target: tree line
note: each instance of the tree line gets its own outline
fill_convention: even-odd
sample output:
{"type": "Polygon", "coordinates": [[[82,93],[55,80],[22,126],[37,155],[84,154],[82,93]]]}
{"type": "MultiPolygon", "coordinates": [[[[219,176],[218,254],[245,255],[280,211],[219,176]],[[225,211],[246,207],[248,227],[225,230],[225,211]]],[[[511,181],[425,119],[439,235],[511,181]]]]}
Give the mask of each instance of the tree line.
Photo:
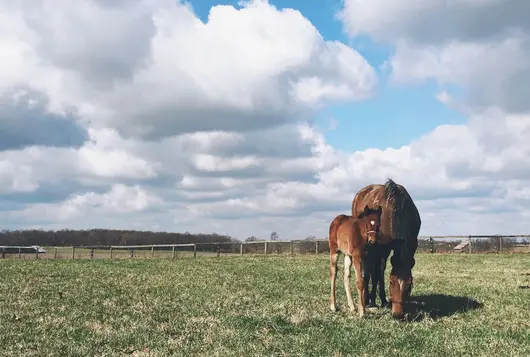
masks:
{"type": "Polygon", "coordinates": [[[176,244],[197,243],[238,242],[237,240],[227,235],[222,235],[215,233],[200,234],[164,232],[141,231],[125,230],[102,229],[76,230],[65,229],[61,230],[41,230],[33,229],[31,230],[6,230],[0,231],[0,245],[21,246],[39,245],[44,246],[94,246],[127,245],[176,244]]]}

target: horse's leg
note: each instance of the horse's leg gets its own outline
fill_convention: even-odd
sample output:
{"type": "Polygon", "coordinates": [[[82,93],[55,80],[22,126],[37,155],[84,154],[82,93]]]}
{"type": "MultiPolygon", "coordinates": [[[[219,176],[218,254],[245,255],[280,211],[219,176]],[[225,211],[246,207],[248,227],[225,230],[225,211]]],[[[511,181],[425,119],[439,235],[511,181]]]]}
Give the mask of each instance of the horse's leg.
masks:
{"type": "Polygon", "coordinates": [[[374,280],[372,273],[371,258],[368,254],[363,261],[363,281],[364,297],[365,301],[369,301],[369,286],[370,276],[372,279],[372,283],[374,280]]]}
{"type": "Polygon", "coordinates": [[[345,255],[344,260],[344,286],[346,291],[347,297],[347,302],[351,312],[355,311],[355,306],[351,295],[350,284],[350,277],[352,261],[352,257],[346,254],[343,255],[345,255]]]}
{"type": "Polygon", "coordinates": [[[387,261],[388,256],[387,252],[383,252],[378,263],[377,267],[379,270],[379,295],[381,302],[381,307],[385,307],[388,306],[388,302],[386,298],[384,279],[387,261]]]}
{"type": "Polygon", "coordinates": [[[335,251],[330,253],[330,271],[331,289],[330,304],[330,308],[332,311],[336,311],[335,296],[335,287],[337,268],[338,253],[339,252],[335,251]]]}
{"type": "Polygon", "coordinates": [[[415,265],[415,258],[413,257],[411,257],[411,265],[410,280],[410,284],[407,293],[407,301],[411,300],[410,299],[413,286],[413,282],[412,269],[415,265]]]}
{"type": "Polygon", "coordinates": [[[372,278],[372,283],[371,290],[369,296],[368,305],[371,307],[376,307],[376,299],[377,289],[380,277],[379,274],[378,269],[378,265],[377,261],[373,261],[372,264],[372,268],[371,272],[372,278]]]}
{"type": "Polygon", "coordinates": [[[362,264],[362,260],[361,256],[354,256],[353,258],[353,262],[354,268],[356,275],[356,282],[357,290],[359,298],[359,316],[362,317],[364,316],[366,303],[364,293],[364,283],[362,279],[362,269],[361,271],[362,264]]]}

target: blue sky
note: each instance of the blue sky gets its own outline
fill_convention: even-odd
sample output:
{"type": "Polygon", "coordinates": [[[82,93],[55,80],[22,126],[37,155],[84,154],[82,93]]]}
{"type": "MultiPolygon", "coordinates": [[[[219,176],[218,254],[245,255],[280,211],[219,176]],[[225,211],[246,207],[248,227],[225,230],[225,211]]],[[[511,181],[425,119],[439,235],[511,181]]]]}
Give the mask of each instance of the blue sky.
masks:
{"type": "MultiPolygon", "coordinates": [[[[333,147],[349,152],[371,148],[385,149],[389,147],[399,148],[412,140],[430,132],[441,124],[462,124],[467,120],[458,112],[449,108],[434,97],[440,89],[433,81],[412,85],[403,85],[392,83],[385,76],[381,67],[393,52],[392,46],[372,41],[368,36],[360,36],[352,39],[347,36],[340,21],[336,16],[342,5],[340,0],[270,0],[269,2],[279,9],[292,8],[301,12],[318,30],[326,41],[336,40],[353,47],[375,68],[379,76],[379,86],[374,97],[362,102],[333,105],[327,107],[320,111],[315,119],[315,123],[333,147]],[[337,120],[337,130],[328,130],[330,119],[337,120]]],[[[209,11],[211,7],[220,4],[238,7],[239,1],[192,0],[191,3],[196,13],[203,22],[207,21],[209,11]]]]}
{"type": "Polygon", "coordinates": [[[432,6],[418,8],[416,0],[385,0],[257,1],[245,11],[221,10],[213,12],[213,22],[206,22],[211,8],[222,4],[241,9],[237,1],[191,0],[195,14],[176,0],[148,0],[109,2],[85,0],[91,6],[77,7],[42,1],[37,17],[33,9],[18,3],[0,5],[5,26],[0,26],[0,45],[4,54],[0,68],[0,194],[4,228],[113,228],[226,233],[243,239],[251,235],[269,237],[272,230],[285,237],[325,236],[330,220],[339,213],[351,212],[351,201],[357,191],[369,183],[383,183],[389,176],[406,186],[422,214],[422,235],[521,233],[530,217],[530,160],[530,106],[526,94],[530,81],[530,28],[522,2],[433,2],[432,6]],[[293,11],[281,12],[282,7],[298,10],[302,16],[293,16],[293,11]]]}

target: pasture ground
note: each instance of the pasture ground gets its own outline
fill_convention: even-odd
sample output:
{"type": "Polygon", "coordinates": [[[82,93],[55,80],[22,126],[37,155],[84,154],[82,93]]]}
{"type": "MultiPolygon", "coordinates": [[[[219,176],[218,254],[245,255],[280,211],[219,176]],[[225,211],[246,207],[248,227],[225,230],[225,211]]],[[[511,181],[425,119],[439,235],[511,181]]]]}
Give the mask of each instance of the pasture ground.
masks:
{"type": "MultiPolygon", "coordinates": [[[[445,254],[418,254],[414,275],[412,323],[391,320],[389,309],[378,309],[362,319],[347,312],[342,277],[342,255],[339,263],[340,273],[337,279],[337,301],[340,312],[329,311],[329,276],[328,255],[300,256],[208,257],[169,259],[24,260],[0,260],[0,356],[319,356],[530,356],[530,289],[520,288],[530,285],[530,257],[522,254],[445,254]]],[[[352,278],[352,290],[357,304],[355,285],[352,278]]]]}

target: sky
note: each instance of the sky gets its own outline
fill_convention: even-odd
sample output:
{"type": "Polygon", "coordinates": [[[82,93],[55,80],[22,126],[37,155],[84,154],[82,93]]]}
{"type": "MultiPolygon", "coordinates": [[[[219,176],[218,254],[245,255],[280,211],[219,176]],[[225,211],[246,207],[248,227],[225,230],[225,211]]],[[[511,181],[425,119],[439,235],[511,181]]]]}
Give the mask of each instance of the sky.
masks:
{"type": "Polygon", "coordinates": [[[276,231],[280,239],[326,238],[330,223],[337,214],[350,214],[352,197],[365,185],[385,182],[388,176],[406,187],[418,207],[422,220],[421,235],[526,234],[530,227],[530,106],[527,93],[530,82],[530,23],[526,18],[530,3],[512,0],[435,0],[420,2],[413,0],[317,0],[251,1],[99,0],[19,2],[0,0],[0,229],[79,229],[102,228],[226,234],[242,240],[250,236],[266,238],[276,231]]]}

